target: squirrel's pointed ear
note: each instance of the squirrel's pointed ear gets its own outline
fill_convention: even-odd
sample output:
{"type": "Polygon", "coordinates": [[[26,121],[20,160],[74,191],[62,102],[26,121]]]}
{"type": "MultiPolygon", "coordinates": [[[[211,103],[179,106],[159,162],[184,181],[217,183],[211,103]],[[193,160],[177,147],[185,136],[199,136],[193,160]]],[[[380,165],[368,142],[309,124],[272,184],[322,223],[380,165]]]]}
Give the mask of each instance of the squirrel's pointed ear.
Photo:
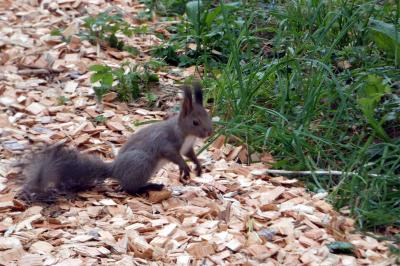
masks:
{"type": "Polygon", "coordinates": [[[203,105],[203,95],[201,85],[199,82],[195,82],[193,85],[194,94],[195,102],[198,104],[203,105]]]}
{"type": "Polygon", "coordinates": [[[193,108],[192,97],[192,93],[189,87],[188,86],[184,86],[183,88],[184,94],[183,103],[182,101],[181,115],[184,117],[189,114],[192,110],[193,108]]]}

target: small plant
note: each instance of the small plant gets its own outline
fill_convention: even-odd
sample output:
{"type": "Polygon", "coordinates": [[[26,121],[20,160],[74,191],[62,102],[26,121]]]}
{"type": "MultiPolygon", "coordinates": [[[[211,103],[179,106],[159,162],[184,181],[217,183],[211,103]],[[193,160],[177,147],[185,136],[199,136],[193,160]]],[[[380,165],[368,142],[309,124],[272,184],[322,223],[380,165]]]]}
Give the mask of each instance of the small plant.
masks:
{"type": "Polygon", "coordinates": [[[102,115],[97,115],[99,116],[96,116],[94,120],[98,123],[101,124],[105,123],[107,119],[106,117],[102,115]]]}
{"type": "Polygon", "coordinates": [[[122,13],[118,10],[112,9],[107,10],[107,11],[100,13],[96,16],[86,18],[83,25],[85,29],[80,34],[83,38],[88,40],[93,43],[98,44],[107,45],[111,47],[119,50],[123,50],[127,51],[131,53],[135,53],[138,51],[132,47],[127,45],[121,40],[117,36],[117,34],[122,34],[130,38],[136,31],[129,23],[124,20],[122,13]]]}
{"type": "Polygon", "coordinates": [[[384,140],[389,142],[390,140],[389,136],[386,133],[382,126],[384,118],[377,119],[375,114],[379,103],[380,103],[381,99],[385,94],[389,94],[391,92],[390,87],[382,83],[382,80],[375,76],[371,75],[367,77],[367,82],[359,93],[358,104],[364,115],[367,121],[374,130],[377,136],[384,140]]]}
{"type": "Polygon", "coordinates": [[[197,64],[207,64],[213,66],[221,62],[226,63],[231,49],[231,41],[230,34],[238,38],[245,21],[241,13],[241,3],[237,2],[215,5],[211,2],[205,1],[195,0],[193,1],[188,1],[185,6],[185,18],[184,23],[179,24],[170,29],[174,34],[170,40],[166,43],[154,50],[153,54],[161,58],[165,58],[166,62],[172,65],[187,66],[197,64]]]}
{"type": "Polygon", "coordinates": [[[68,102],[68,98],[64,96],[59,96],[57,99],[58,106],[59,105],[64,105],[68,102]]]}
{"type": "Polygon", "coordinates": [[[113,71],[111,67],[104,65],[93,65],[88,69],[94,72],[91,77],[91,81],[92,85],[99,83],[99,85],[97,86],[93,86],[98,104],[100,104],[102,99],[103,95],[109,92],[112,88],[113,82],[114,80],[113,71]]]}
{"type": "Polygon", "coordinates": [[[147,101],[149,106],[150,107],[154,106],[157,100],[157,96],[154,94],[150,92],[146,92],[145,95],[147,101]]]}
{"type": "Polygon", "coordinates": [[[91,82],[95,92],[98,103],[100,103],[103,95],[112,90],[117,92],[120,100],[128,102],[139,98],[143,90],[147,89],[149,83],[158,82],[158,77],[145,63],[144,67],[128,63],[123,63],[120,68],[112,69],[111,67],[104,65],[92,65],[89,69],[94,72],[91,77],[91,82]]]}
{"type": "Polygon", "coordinates": [[[117,91],[120,100],[128,102],[140,97],[140,89],[139,84],[141,80],[140,74],[137,71],[137,66],[129,65],[127,70],[123,67],[114,70],[113,73],[114,77],[117,82],[115,90],[117,91]]]}
{"type": "Polygon", "coordinates": [[[162,45],[155,47],[151,52],[152,56],[154,56],[163,60],[168,64],[177,66],[180,65],[180,60],[181,60],[177,52],[177,50],[176,46],[169,44],[162,44],[162,45]]]}
{"type": "Polygon", "coordinates": [[[141,22],[144,22],[152,20],[153,16],[153,13],[151,9],[147,9],[142,11],[141,12],[140,10],[136,16],[136,19],[141,22]]]}
{"type": "Polygon", "coordinates": [[[162,69],[168,65],[163,61],[161,60],[151,59],[145,63],[145,67],[146,67],[154,71],[158,71],[162,69]]]}
{"type": "Polygon", "coordinates": [[[51,30],[50,35],[53,36],[62,36],[62,33],[60,29],[59,28],[55,28],[51,30]]]}
{"type": "Polygon", "coordinates": [[[371,33],[370,36],[374,41],[378,47],[386,52],[388,56],[394,58],[396,66],[400,66],[400,30],[396,28],[396,25],[388,23],[378,20],[370,19],[369,23],[370,25],[369,29],[371,33]]]}

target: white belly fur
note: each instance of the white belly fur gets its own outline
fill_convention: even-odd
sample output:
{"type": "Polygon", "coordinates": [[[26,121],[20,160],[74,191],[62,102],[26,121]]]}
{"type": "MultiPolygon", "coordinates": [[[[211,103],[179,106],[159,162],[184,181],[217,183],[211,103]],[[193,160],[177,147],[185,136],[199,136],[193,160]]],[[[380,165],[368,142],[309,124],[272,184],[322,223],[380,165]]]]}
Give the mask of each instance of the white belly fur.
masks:
{"type": "Polygon", "coordinates": [[[184,141],[180,150],[181,155],[182,154],[186,154],[193,146],[196,140],[196,137],[192,135],[190,135],[186,137],[184,141]]]}

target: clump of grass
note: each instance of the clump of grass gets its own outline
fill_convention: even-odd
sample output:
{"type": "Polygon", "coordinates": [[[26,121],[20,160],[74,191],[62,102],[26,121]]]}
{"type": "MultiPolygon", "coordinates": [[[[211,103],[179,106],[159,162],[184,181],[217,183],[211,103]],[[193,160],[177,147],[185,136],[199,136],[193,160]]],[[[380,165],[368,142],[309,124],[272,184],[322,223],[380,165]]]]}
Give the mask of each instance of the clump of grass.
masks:
{"type": "MultiPolygon", "coordinates": [[[[330,198],[337,208],[348,207],[362,229],[378,228],[388,225],[400,225],[400,151],[398,83],[400,76],[397,66],[398,38],[384,28],[376,29],[379,25],[398,30],[400,5],[376,2],[350,1],[288,1],[261,7],[266,15],[264,20],[248,15],[240,29],[231,23],[229,18],[233,12],[221,1],[219,6],[225,37],[228,41],[227,60],[214,65],[204,60],[206,72],[204,81],[209,89],[208,97],[214,100],[214,113],[221,116],[219,133],[235,136],[250,148],[250,152],[262,150],[271,151],[277,160],[275,168],[291,170],[342,170],[343,176],[317,175],[303,177],[308,183],[308,188],[313,191],[326,190],[331,192],[330,198]],[[378,31],[391,41],[387,46],[369,33],[378,31]],[[371,20],[384,22],[371,25],[371,20]]],[[[201,34],[210,34],[206,27],[201,34]]],[[[247,8],[259,8],[253,5],[247,8]]]]}
{"type": "Polygon", "coordinates": [[[154,49],[153,55],[165,59],[169,64],[181,66],[186,66],[202,64],[214,66],[219,62],[227,62],[228,55],[230,52],[230,46],[224,19],[229,20],[229,29],[238,33],[245,22],[240,10],[244,5],[240,2],[227,3],[224,8],[230,11],[223,16],[221,7],[210,1],[205,1],[195,0],[193,1],[187,1],[184,6],[184,22],[170,27],[170,31],[175,33],[168,43],[162,45],[154,49]]]}
{"type": "Polygon", "coordinates": [[[59,96],[57,99],[57,104],[60,105],[66,105],[69,100],[67,97],[63,96],[59,96]]]}

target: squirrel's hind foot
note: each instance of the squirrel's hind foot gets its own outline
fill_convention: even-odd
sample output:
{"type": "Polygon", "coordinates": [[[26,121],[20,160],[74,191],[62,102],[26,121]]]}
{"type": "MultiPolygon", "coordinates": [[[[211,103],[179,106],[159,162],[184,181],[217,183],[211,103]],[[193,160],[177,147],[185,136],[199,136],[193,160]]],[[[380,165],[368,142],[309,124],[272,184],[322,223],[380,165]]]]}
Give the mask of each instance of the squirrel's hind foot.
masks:
{"type": "Polygon", "coordinates": [[[148,192],[149,191],[159,191],[163,190],[164,186],[163,184],[153,183],[147,183],[147,184],[141,187],[140,188],[133,191],[131,190],[126,190],[127,193],[131,195],[140,195],[148,192]]]}

